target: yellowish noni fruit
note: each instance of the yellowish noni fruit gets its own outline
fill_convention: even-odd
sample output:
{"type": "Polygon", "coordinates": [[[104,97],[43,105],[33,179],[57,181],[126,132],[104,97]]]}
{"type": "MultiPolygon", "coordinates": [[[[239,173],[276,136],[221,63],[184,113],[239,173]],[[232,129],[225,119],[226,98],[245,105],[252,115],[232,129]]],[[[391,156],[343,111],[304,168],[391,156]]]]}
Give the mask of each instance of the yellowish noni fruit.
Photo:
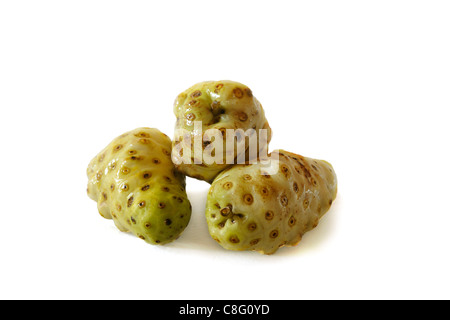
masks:
{"type": "Polygon", "coordinates": [[[150,244],[164,244],[176,239],[188,224],[191,214],[191,206],[185,190],[185,176],[177,172],[171,160],[171,152],[172,144],[169,137],[156,129],[150,128],[138,128],[116,138],[90,162],[87,171],[89,181],[87,191],[90,198],[97,202],[99,213],[106,219],[113,219],[116,226],[122,231],[129,231],[150,244]]]}
{"type": "Polygon", "coordinates": [[[190,161],[181,163],[181,157],[174,153],[175,161],[177,168],[186,175],[201,180],[212,182],[218,173],[236,163],[243,155],[249,160],[249,143],[245,144],[245,148],[239,150],[236,144],[227,145],[224,143],[221,154],[217,154],[218,150],[214,150],[219,158],[223,159],[222,163],[208,163],[204,158],[200,159],[195,158],[194,149],[194,140],[200,140],[200,149],[205,150],[211,141],[202,140],[209,129],[215,129],[225,138],[228,131],[233,130],[237,131],[241,130],[241,134],[237,134],[238,140],[242,137],[248,140],[248,136],[242,134],[244,132],[250,134],[249,131],[253,131],[258,151],[265,150],[271,139],[272,132],[260,102],[255,97],[250,89],[245,85],[232,81],[209,81],[196,84],[179,95],[174,104],[174,113],[176,117],[175,134],[173,141],[174,146],[178,145],[184,152],[188,146],[192,152],[187,156],[190,161]],[[227,153],[233,155],[231,164],[226,161],[227,153]],[[196,121],[201,123],[199,129],[195,125],[196,121]]]}

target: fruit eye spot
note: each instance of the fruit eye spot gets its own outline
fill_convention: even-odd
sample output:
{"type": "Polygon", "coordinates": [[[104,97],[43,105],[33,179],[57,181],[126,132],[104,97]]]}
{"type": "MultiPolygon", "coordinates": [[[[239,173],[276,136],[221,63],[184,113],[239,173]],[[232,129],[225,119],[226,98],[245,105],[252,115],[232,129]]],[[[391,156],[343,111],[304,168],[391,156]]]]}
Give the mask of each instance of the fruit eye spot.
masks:
{"type": "Polygon", "coordinates": [[[148,179],[153,175],[150,173],[144,173],[143,176],[144,179],[148,179]]]}
{"type": "Polygon", "coordinates": [[[281,203],[283,206],[287,206],[288,204],[288,199],[286,195],[283,195],[281,198],[281,203]]]}
{"type": "Polygon", "coordinates": [[[267,211],[265,214],[265,219],[268,220],[272,220],[274,216],[274,213],[271,211],[267,211]]]}
{"type": "Polygon", "coordinates": [[[147,138],[150,138],[150,134],[144,132],[140,132],[135,135],[137,137],[147,138]]]}
{"type": "Polygon", "coordinates": [[[191,97],[195,98],[201,96],[202,94],[202,92],[198,90],[197,90],[193,92],[191,96],[191,97]]]}
{"type": "Polygon", "coordinates": [[[231,235],[233,236],[230,236],[229,241],[234,244],[236,244],[240,242],[239,238],[235,235],[231,235]]]}
{"type": "Polygon", "coordinates": [[[230,182],[226,182],[223,186],[224,189],[228,190],[232,188],[233,186],[234,185],[230,182]]]}
{"type": "Polygon", "coordinates": [[[248,194],[244,195],[244,202],[249,205],[253,203],[253,199],[252,195],[248,194]]]}
{"type": "Polygon", "coordinates": [[[233,95],[234,93],[235,97],[239,98],[239,99],[243,97],[243,92],[240,88],[236,88],[233,91],[233,95]]]}
{"type": "Polygon", "coordinates": [[[128,200],[127,205],[127,207],[130,207],[132,204],[134,200],[134,197],[130,197],[128,200]]]}
{"type": "Polygon", "coordinates": [[[279,233],[278,230],[272,230],[270,233],[270,238],[273,238],[271,239],[277,238],[279,233]]]}
{"type": "Polygon", "coordinates": [[[291,218],[289,220],[289,224],[290,226],[294,226],[296,222],[296,220],[292,215],[291,218]]]}
{"type": "Polygon", "coordinates": [[[307,209],[309,205],[309,202],[306,198],[303,202],[303,205],[304,209],[307,209]]]}
{"type": "Polygon", "coordinates": [[[231,211],[231,206],[228,206],[222,209],[221,210],[220,212],[223,217],[224,215],[224,217],[229,215],[230,214],[232,210],[231,211]]]}

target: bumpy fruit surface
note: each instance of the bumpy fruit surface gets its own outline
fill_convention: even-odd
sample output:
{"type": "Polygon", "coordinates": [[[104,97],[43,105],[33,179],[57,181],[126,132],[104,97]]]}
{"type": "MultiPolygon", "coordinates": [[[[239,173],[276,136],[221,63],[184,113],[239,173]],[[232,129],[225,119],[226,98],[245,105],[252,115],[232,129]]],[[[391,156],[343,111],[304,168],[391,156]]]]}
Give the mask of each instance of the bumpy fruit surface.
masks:
{"type": "Polygon", "coordinates": [[[252,250],[267,254],[275,253],[279,247],[296,245],[305,233],[318,225],[320,219],[329,209],[337,193],[337,181],[335,173],[332,167],[328,162],[308,158],[281,150],[275,150],[271,155],[279,154],[279,161],[272,161],[271,166],[278,166],[278,173],[271,175],[267,174],[266,169],[261,163],[246,165],[236,165],[220,173],[211,185],[207,200],[206,216],[210,234],[223,248],[231,250],[252,250]]]}
{"type": "MultiPolygon", "coordinates": [[[[257,148],[262,151],[270,141],[272,133],[261,104],[254,96],[250,88],[240,83],[231,81],[209,81],[196,84],[179,95],[174,104],[174,113],[177,118],[175,130],[174,146],[178,144],[183,148],[188,144],[191,149],[190,162],[178,164],[175,160],[178,170],[191,177],[209,182],[213,180],[218,173],[236,163],[236,159],[240,158],[244,153],[248,160],[248,144],[244,150],[236,148],[236,144],[222,147],[223,164],[205,162],[203,158],[194,163],[194,139],[202,140],[202,136],[208,129],[218,129],[225,139],[228,129],[237,130],[241,129],[245,132],[250,129],[255,130],[256,139],[259,143],[257,148]],[[227,165],[226,154],[231,152],[234,156],[235,161],[227,165]],[[201,131],[195,130],[194,121],[201,121],[201,131]],[[266,129],[265,136],[260,138],[260,129],[266,129]],[[182,138],[186,135],[190,136],[189,142],[182,138]]],[[[200,148],[204,149],[209,145],[205,141],[200,148]]]]}
{"type": "Polygon", "coordinates": [[[176,239],[188,224],[191,214],[191,206],[185,190],[185,176],[177,172],[171,160],[171,139],[157,129],[147,128],[138,128],[116,138],[90,162],[87,171],[89,181],[87,191],[90,198],[97,202],[98,211],[104,218],[113,219],[118,229],[131,232],[140,238],[151,244],[164,244],[176,239]]]}

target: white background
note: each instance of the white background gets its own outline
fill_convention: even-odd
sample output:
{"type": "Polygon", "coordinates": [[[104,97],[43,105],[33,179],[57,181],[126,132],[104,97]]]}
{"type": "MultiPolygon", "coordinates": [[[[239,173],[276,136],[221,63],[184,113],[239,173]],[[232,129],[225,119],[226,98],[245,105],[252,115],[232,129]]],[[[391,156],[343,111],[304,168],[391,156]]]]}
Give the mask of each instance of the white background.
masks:
{"type": "Polygon", "coordinates": [[[450,66],[450,3],[446,1],[90,1],[2,1],[0,5],[0,176],[0,299],[446,299],[450,298],[450,154],[449,150],[450,66]],[[332,209],[296,248],[283,248],[270,257],[253,252],[224,251],[208,234],[204,213],[208,184],[188,178],[188,194],[194,208],[191,223],[178,240],[166,246],[152,246],[135,237],[117,231],[112,221],[101,218],[86,192],[86,168],[91,158],[120,133],[142,126],[155,127],[172,136],[175,119],[171,106],[177,94],[199,81],[228,79],[247,84],[263,105],[274,134],[270,149],[280,148],[333,163],[339,179],[339,195],[332,209]]]}

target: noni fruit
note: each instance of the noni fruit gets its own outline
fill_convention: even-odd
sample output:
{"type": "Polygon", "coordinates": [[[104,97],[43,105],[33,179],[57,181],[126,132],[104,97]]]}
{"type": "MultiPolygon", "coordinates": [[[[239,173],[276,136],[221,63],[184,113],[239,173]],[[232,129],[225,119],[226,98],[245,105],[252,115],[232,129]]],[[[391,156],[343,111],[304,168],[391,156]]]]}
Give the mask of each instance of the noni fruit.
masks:
{"type": "Polygon", "coordinates": [[[173,140],[174,147],[173,160],[179,171],[191,177],[211,183],[218,173],[236,163],[239,159],[250,160],[256,158],[248,152],[250,143],[256,144],[256,152],[263,152],[271,140],[272,132],[260,102],[254,96],[250,88],[240,83],[232,81],[208,81],[196,84],[179,95],[174,104],[174,113],[176,117],[175,136],[173,140]],[[206,161],[204,157],[207,148],[212,147],[211,142],[216,140],[207,135],[211,128],[220,134],[223,144],[220,151],[217,149],[213,150],[215,159],[221,159],[221,161],[206,161]],[[230,144],[226,144],[225,139],[233,130],[236,134],[230,136],[236,138],[236,143],[232,139],[230,144]],[[199,146],[200,154],[194,152],[195,146],[199,146]],[[242,139],[243,148],[236,147],[242,139]],[[190,151],[186,156],[186,150],[190,151]]]}
{"type": "Polygon", "coordinates": [[[87,192],[89,197],[97,202],[98,210],[104,218],[113,219],[118,229],[131,232],[140,238],[151,244],[164,244],[176,239],[188,224],[191,214],[191,206],[185,190],[185,176],[177,172],[171,160],[171,152],[172,144],[170,138],[155,128],[138,128],[116,138],[90,162],[87,171],[89,181],[87,192]]]}
{"type": "Polygon", "coordinates": [[[305,233],[318,225],[320,219],[330,208],[337,194],[337,181],[335,173],[331,165],[325,161],[308,158],[282,150],[275,150],[271,155],[278,155],[278,160],[271,160],[270,169],[276,167],[275,174],[268,174],[266,170],[268,166],[261,163],[242,165],[236,165],[220,173],[212,183],[207,199],[206,217],[210,234],[223,248],[231,250],[251,250],[270,255],[283,246],[293,246],[297,244],[305,233]]]}

